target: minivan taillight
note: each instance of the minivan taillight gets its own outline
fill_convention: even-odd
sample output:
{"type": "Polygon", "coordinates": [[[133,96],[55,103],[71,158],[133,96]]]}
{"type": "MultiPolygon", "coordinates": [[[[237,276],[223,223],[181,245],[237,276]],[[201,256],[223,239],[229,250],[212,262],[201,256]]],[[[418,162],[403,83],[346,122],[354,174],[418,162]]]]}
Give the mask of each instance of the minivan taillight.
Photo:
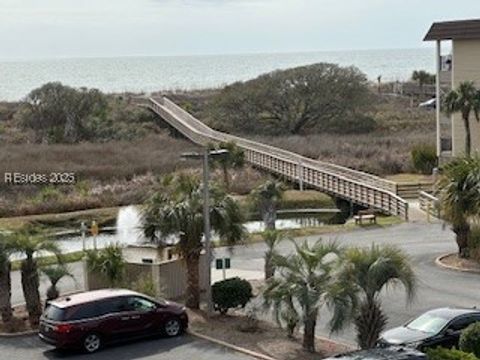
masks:
{"type": "Polygon", "coordinates": [[[56,326],[55,325],[54,331],[58,333],[68,333],[73,329],[73,325],[69,324],[60,324],[56,326]]]}

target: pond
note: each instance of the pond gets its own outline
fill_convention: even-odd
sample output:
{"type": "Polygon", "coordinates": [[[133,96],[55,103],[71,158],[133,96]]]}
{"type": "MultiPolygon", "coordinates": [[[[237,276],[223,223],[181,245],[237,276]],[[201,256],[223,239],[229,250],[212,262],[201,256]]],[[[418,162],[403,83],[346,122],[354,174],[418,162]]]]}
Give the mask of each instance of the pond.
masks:
{"type": "MultiPolygon", "coordinates": [[[[103,228],[99,235],[94,240],[93,236],[88,235],[83,238],[81,234],[77,232],[58,234],[55,239],[63,253],[73,252],[82,250],[84,241],[86,249],[93,249],[95,240],[98,248],[103,248],[111,244],[119,244],[124,245],[139,244],[147,242],[141,230],[141,219],[139,211],[135,206],[128,206],[119,210],[115,227],[103,228]]],[[[298,229],[308,227],[320,227],[327,223],[331,223],[336,214],[332,211],[319,214],[302,213],[300,217],[292,213],[290,218],[285,218],[286,214],[282,214],[284,218],[276,220],[276,228],[280,230],[291,229],[298,229]]],[[[244,224],[246,229],[249,233],[260,232],[264,230],[264,225],[263,221],[249,221],[244,224]]],[[[175,241],[172,236],[169,241],[175,241]]]]}

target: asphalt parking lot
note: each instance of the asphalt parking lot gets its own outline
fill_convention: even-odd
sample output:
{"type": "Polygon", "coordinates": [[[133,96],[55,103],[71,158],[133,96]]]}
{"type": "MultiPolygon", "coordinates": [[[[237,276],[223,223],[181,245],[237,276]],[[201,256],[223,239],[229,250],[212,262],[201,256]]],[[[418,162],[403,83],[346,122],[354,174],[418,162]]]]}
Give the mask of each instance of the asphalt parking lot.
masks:
{"type": "Polygon", "coordinates": [[[33,360],[58,359],[87,360],[173,360],[252,360],[252,358],[209,342],[187,335],[175,338],[157,338],[119,344],[107,347],[94,354],[83,354],[78,352],[68,351],[57,351],[52,347],[41,342],[36,335],[13,338],[0,338],[0,360],[33,360]]]}

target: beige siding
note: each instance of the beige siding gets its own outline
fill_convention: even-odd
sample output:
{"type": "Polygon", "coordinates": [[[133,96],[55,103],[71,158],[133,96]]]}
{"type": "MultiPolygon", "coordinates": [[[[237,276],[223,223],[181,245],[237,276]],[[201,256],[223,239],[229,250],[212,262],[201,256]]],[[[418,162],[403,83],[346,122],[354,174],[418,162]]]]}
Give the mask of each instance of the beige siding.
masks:
{"type": "MultiPolygon", "coordinates": [[[[480,87],[480,39],[478,40],[457,40],[452,43],[453,63],[453,85],[455,89],[461,82],[468,81],[473,81],[480,87]]],[[[465,134],[463,122],[460,114],[455,114],[453,117],[452,136],[453,140],[453,156],[459,156],[465,152],[465,134]]],[[[472,114],[471,124],[472,146],[472,152],[480,152],[480,125],[472,114]]]]}

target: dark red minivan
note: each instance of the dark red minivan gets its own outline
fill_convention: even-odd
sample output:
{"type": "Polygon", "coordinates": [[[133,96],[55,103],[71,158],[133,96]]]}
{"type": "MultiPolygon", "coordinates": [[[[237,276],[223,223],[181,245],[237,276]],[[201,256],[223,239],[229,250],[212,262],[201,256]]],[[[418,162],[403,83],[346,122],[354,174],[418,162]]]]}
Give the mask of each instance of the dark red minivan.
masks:
{"type": "Polygon", "coordinates": [[[120,289],[105,289],[75,294],[59,298],[49,302],[40,320],[39,337],[45,342],[59,348],[79,348],[89,353],[99,350],[104,344],[123,340],[127,338],[143,337],[158,334],[162,334],[169,337],[180,335],[188,326],[188,317],[184,306],[172,302],[155,300],[145,295],[128,290],[120,289]]]}

